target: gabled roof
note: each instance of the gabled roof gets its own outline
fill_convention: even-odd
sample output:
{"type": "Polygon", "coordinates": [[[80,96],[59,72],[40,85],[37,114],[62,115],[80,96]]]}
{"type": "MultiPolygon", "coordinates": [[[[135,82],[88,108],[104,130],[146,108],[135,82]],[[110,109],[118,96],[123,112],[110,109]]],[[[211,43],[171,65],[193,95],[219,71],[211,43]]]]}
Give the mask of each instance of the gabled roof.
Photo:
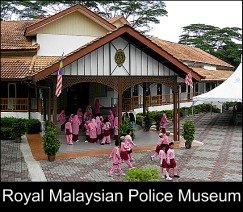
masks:
{"type": "Polygon", "coordinates": [[[98,23],[102,26],[108,30],[112,30],[116,28],[115,26],[95,13],[80,4],[76,4],[76,5],[70,7],[60,12],[41,20],[38,22],[26,28],[25,35],[26,36],[31,35],[33,31],[45,25],[63,17],[68,14],[78,11],[89,17],[89,18],[98,23]]]}
{"type": "Polygon", "coordinates": [[[124,24],[130,24],[124,16],[120,15],[121,16],[117,16],[106,20],[110,23],[113,24],[117,21],[119,20],[120,21],[124,24]]]}
{"type": "MultiPolygon", "coordinates": [[[[96,39],[89,43],[81,47],[67,55],[63,58],[63,65],[64,67],[81,58],[91,52],[106,44],[119,37],[123,36],[127,36],[131,38],[135,41],[140,43],[142,45],[148,49],[149,49],[155,53],[158,54],[170,63],[174,65],[173,66],[182,71],[186,74],[191,71],[192,71],[192,77],[197,80],[198,80],[202,79],[200,75],[194,72],[187,66],[180,61],[172,55],[154,43],[145,36],[128,25],[124,25],[115,30],[108,33],[104,36],[96,39]]],[[[56,62],[56,63],[37,73],[33,75],[33,79],[34,81],[38,81],[57,71],[59,66],[59,62],[56,62]]]]}

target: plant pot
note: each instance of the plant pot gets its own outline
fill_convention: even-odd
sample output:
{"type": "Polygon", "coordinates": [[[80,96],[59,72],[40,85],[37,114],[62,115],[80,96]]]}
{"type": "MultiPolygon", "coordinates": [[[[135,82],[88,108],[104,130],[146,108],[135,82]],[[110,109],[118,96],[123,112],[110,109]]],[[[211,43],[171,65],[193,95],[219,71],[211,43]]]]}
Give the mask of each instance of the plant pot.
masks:
{"type": "Polygon", "coordinates": [[[191,143],[187,143],[186,141],[185,145],[186,149],[190,149],[191,147],[191,143]]]}
{"type": "Polygon", "coordinates": [[[53,162],[55,159],[55,155],[48,155],[48,161],[53,162]]]}

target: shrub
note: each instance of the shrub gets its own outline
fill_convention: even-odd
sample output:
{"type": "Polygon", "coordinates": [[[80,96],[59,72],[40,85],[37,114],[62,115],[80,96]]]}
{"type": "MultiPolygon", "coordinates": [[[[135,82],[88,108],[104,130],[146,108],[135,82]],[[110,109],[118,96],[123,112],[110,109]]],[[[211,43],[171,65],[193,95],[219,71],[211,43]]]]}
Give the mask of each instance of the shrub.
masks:
{"type": "Polygon", "coordinates": [[[145,127],[145,131],[149,131],[151,126],[152,126],[152,120],[150,114],[150,113],[151,112],[147,111],[144,118],[145,127]]]}
{"type": "Polygon", "coordinates": [[[132,138],[134,139],[135,135],[134,134],[134,130],[130,121],[130,118],[124,116],[124,118],[120,126],[119,127],[119,136],[126,135],[127,130],[130,129],[132,138]]]}
{"type": "Polygon", "coordinates": [[[57,131],[55,125],[53,123],[49,123],[46,129],[45,133],[43,137],[43,144],[44,152],[48,155],[55,155],[58,151],[61,145],[61,144],[59,140],[57,135],[57,131]]]}
{"type": "Polygon", "coordinates": [[[136,124],[142,126],[143,119],[143,115],[140,113],[138,114],[136,114],[136,124]]]}
{"type": "Polygon", "coordinates": [[[41,122],[37,119],[30,119],[26,121],[27,133],[31,133],[29,134],[34,133],[32,134],[37,133],[41,132],[41,122]]]}
{"type": "Polygon", "coordinates": [[[15,138],[13,132],[13,128],[11,127],[1,127],[0,132],[0,139],[3,140],[14,140],[15,138]]]}
{"type": "Polygon", "coordinates": [[[158,181],[160,178],[160,172],[158,168],[152,167],[143,167],[141,168],[137,168],[129,169],[124,178],[124,181],[133,182],[143,182],[154,181],[158,181]]]}
{"type": "Polygon", "coordinates": [[[194,122],[190,120],[187,120],[183,125],[183,130],[182,135],[185,140],[185,142],[186,148],[190,148],[193,141],[194,140],[195,128],[194,122]]]}

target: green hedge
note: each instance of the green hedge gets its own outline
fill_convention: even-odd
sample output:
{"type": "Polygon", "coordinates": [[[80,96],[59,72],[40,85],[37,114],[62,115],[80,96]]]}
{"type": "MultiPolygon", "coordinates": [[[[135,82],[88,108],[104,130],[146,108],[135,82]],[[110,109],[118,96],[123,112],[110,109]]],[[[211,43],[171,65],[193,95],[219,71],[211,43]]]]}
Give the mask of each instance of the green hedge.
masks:
{"type": "Polygon", "coordinates": [[[41,122],[37,119],[30,119],[26,121],[27,133],[32,134],[38,133],[41,132],[41,122]]]}
{"type": "Polygon", "coordinates": [[[140,167],[142,168],[137,168],[129,169],[126,174],[125,178],[124,176],[124,181],[131,182],[142,182],[155,181],[159,181],[160,177],[161,178],[159,169],[154,167],[140,167]]]}
{"type": "Polygon", "coordinates": [[[1,129],[0,127],[1,136],[0,136],[2,140],[6,140],[10,139],[10,140],[14,139],[16,135],[22,135],[27,132],[28,133],[39,133],[41,130],[41,122],[37,119],[26,119],[10,117],[3,117],[5,118],[1,118],[1,129]]]}
{"type": "Polygon", "coordinates": [[[11,127],[1,127],[0,130],[0,139],[3,140],[14,140],[15,138],[13,132],[13,128],[11,127]]]}
{"type": "MultiPolygon", "coordinates": [[[[167,118],[172,120],[173,118],[173,110],[163,110],[161,111],[153,111],[149,112],[153,124],[157,124],[159,123],[163,113],[164,111],[166,114],[167,118]]],[[[210,112],[211,110],[211,104],[206,104],[204,103],[199,105],[193,106],[193,113],[196,114],[202,113],[205,112],[210,112]]],[[[185,110],[188,110],[188,115],[192,115],[192,106],[188,108],[181,107],[179,111],[181,117],[185,114],[185,110]]],[[[137,124],[141,125],[142,127],[143,113],[137,113],[136,116],[137,124]]],[[[221,112],[219,111],[221,110],[213,106],[212,107],[212,112],[217,113],[221,112]]]]}

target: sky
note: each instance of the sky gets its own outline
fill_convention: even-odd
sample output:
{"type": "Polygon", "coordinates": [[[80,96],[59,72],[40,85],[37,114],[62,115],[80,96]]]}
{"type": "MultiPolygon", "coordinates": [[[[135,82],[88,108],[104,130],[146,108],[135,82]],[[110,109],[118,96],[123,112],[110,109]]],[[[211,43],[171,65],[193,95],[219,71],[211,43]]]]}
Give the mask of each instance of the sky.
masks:
{"type": "Polygon", "coordinates": [[[160,18],[160,24],[151,25],[154,29],[148,34],[150,34],[161,39],[177,43],[179,41],[179,37],[182,33],[182,27],[187,26],[191,24],[197,24],[197,23],[210,25],[221,28],[228,27],[237,27],[242,28],[242,1],[164,1],[166,5],[166,9],[169,14],[160,18]]]}

